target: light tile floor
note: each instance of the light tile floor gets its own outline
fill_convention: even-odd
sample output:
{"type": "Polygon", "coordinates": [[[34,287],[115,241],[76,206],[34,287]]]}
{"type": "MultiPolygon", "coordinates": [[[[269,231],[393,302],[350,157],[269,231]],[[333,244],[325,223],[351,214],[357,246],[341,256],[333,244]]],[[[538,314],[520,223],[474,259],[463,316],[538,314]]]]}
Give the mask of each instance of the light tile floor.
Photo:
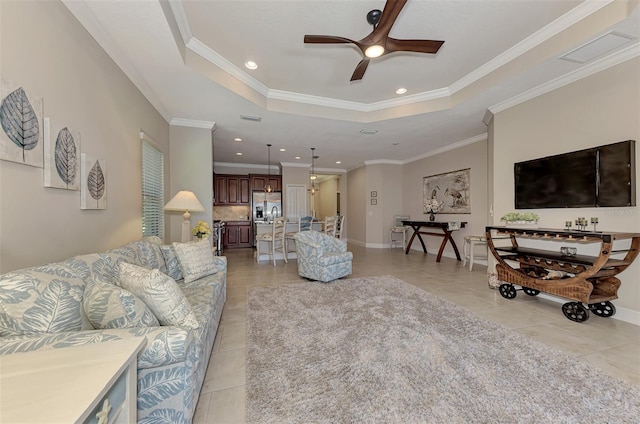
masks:
{"type": "MultiPolygon", "coordinates": [[[[640,327],[610,318],[602,318],[592,315],[588,321],[579,324],[566,319],[561,310],[561,304],[519,292],[514,300],[503,299],[497,291],[488,288],[486,267],[475,265],[471,273],[457,261],[443,257],[441,263],[435,263],[435,255],[414,251],[406,256],[402,249],[368,249],[350,244],[348,249],[354,253],[353,276],[391,275],[464,307],[492,321],[499,323],[596,366],[613,375],[640,385],[640,327]]],[[[204,383],[194,417],[194,423],[245,423],[245,386],[246,298],[248,288],[259,286],[307,282],[298,276],[296,260],[290,260],[288,264],[278,260],[276,268],[271,262],[256,263],[253,249],[229,249],[224,252],[228,259],[227,298],[204,383]]]]}

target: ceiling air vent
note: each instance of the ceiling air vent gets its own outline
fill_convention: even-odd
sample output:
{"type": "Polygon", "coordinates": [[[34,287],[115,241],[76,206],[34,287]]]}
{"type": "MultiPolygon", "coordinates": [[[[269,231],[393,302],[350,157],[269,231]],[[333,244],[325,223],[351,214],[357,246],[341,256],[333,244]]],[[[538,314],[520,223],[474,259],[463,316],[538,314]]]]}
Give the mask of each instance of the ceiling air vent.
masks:
{"type": "Polygon", "coordinates": [[[578,63],[586,63],[610,53],[617,49],[630,43],[635,40],[635,37],[612,31],[596,38],[559,57],[562,59],[578,63]]]}
{"type": "Polygon", "coordinates": [[[378,131],[379,130],[369,129],[363,129],[359,131],[359,133],[368,135],[372,135],[377,133],[378,131]]]}
{"type": "Polygon", "coordinates": [[[262,118],[258,116],[242,115],[240,115],[241,119],[257,122],[260,122],[262,118]]]}

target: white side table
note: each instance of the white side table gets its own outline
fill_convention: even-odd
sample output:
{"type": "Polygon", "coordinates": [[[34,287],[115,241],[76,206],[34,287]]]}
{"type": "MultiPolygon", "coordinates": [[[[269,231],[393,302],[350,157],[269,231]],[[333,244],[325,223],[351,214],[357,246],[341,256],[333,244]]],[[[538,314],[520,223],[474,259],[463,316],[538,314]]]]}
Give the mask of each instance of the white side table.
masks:
{"type": "Polygon", "coordinates": [[[26,352],[0,356],[0,416],[2,422],[41,423],[135,423],[137,419],[137,355],[144,345],[144,338],[127,339],[44,351],[26,352]]]}
{"type": "Polygon", "coordinates": [[[403,235],[402,236],[402,249],[404,249],[406,245],[406,234],[408,227],[401,226],[399,227],[395,227],[391,228],[390,233],[390,248],[391,250],[394,246],[394,245],[400,242],[400,240],[396,240],[394,236],[394,235],[399,234],[403,235]]]}
{"type": "Polygon", "coordinates": [[[469,271],[472,271],[474,260],[474,256],[477,259],[488,259],[487,244],[487,239],[483,236],[466,236],[464,239],[464,246],[463,251],[464,255],[463,264],[464,267],[469,259],[469,271]],[[478,256],[474,255],[475,248],[477,246],[485,246],[485,251],[482,255],[478,256]]]}

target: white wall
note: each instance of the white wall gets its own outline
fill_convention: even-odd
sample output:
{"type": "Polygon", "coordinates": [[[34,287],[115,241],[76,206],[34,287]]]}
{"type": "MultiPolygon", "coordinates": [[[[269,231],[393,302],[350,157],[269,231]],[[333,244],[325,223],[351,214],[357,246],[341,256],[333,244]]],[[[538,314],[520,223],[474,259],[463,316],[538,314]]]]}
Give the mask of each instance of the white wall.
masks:
{"type": "MultiPolygon", "coordinates": [[[[568,152],[631,139],[636,140],[636,198],[640,201],[640,186],[637,182],[640,169],[640,72],[640,61],[637,57],[626,62],[494,115],[493,130],[493,189],[494,221],[497,225],[501,216],[514,210],[514,187],[513,166],[515,162],[568,152]]],[[[625,208],[580,208],[532,210],[540,215],[540,227],[562,228],[565,221],[579,217],[599,217],[599,230],[640,233],[640,209],[636,206],[625,208]]],[[[636,312],[635,320],[640,323],[640,260],[636,260],[630,267],[618,276],[622,282],[619,297],[614,303],[619,306],[636,312]]]]}
{"type": "MultiPolygon", "coordinates": [[[[165,167],[168,171],[169,127],[166,122],[62,4],[57,1],[0,1],[0,76],[44,98],[44,115],[51,119],[52,127],[61,128],[65,126],[77,129],[81,134],[81,151],[107,161],[107,210],[80,210],[80,192],[43,187],[43,169],[0,160],[0,273],[28,266],[57,261],[79,254],[106,250],[141,237],[141,151],[139,134],[142,130],[155,140],[165,155],[165,167]]],[[[169,186],[169,174],[167,170],[165,186],[169,186]]]]}

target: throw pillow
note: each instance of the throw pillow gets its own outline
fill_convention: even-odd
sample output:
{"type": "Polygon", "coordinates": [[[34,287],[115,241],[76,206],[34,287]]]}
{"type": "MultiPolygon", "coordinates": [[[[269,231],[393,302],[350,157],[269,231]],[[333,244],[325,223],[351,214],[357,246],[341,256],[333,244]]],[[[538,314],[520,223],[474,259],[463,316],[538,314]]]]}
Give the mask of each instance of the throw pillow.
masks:
{"type": "Polygon", "coordinates": [[[104,282],[93,281],[88,283],[84,293],[83,306],[85,312],[92,325],[97,329],[104,329],[159,326],[159,322],[145,303],[130,292],[120,287],[104,282]]]}
{"type": "Polygon", "coordinates": [[[179,262],[174,249],[172,245],[162,245],[160,248],[165,261],[166,266],[168,275],[175,280],[181,280],[183,277],[179,262]]]}
{"type": "Polygon", "coordinates": [[[121,286],[130,291],[147,305],[157,318],[161,325],[170,325],[198,329],[199,325],[189,302],[175,281],[170,277],[157,269],[150,270],[132,264],[121,263],[119,273],[121,286]]]}
{"type": "Polygon", "coordinates": [[[172,243],[181,268],[185,284],[205,276],[211,275],[217,271],[211,246],[209,241],[206,239],[202,241],[187,243],[172,243]]]}
{"type": "Polygon", "coordinates": [[[49,333],[58,333],[70,331],[77,331],[91,328],[90,324],[82,312],[82,300],[85,284],[81,277],[63,263],[46,265],[10,272],[0,276],[0,337],[49,333]]]}

